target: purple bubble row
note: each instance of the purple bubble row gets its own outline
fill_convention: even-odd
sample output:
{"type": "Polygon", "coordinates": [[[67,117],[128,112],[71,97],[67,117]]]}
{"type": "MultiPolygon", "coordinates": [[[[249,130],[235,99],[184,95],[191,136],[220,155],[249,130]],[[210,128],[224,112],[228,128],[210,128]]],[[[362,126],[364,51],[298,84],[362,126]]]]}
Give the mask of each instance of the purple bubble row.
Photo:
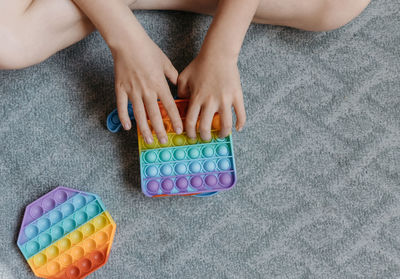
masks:
{"type": "Polygon", "coordinates": [[[211,173],[202,175],[184,176],[180,176],[175,178],[151,179],[144,181],[146,185],[146,192],[152,195],[160,194],[168,194],[172,192],[174,188],[179,192],[197,192],[203,190],[213,189],[216,190],[221,189],[225,189],[229,188],[234,185],[235,179],[234,172],[220,172],[216,173],[211,173]],[[190,190],[191,187],[195,190],[190,190]]]}

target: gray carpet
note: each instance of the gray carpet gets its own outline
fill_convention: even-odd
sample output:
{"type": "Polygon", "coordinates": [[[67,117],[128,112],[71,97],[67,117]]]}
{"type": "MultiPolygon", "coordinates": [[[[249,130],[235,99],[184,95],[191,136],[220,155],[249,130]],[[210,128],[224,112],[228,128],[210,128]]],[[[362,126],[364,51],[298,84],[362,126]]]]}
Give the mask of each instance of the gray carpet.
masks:
{"type": "MultiPolygon", "coordinates": [[[[210,198],[147,198],[141,193],[136,132],[112,134],[105,129],[106,115],[115,108],[112,59],[106,45],[97,33],[40,64],[23,70],[0,72],[0,139],[1,235],[0,250],[0,279],[34,278],[17,247],[16,239],[25,206],[58,185],[71,187],[99,194],[118,225],[116,237],[108,264],[88,278],[400,278],[400,2],[387,0],[373,2],[356,20],[340,30],[323,33],[313,33],[278,27],[252,25],[246,38],[239,61],[248,119],[244,133],[234,133],[235,153],[239,179],[236,187],[229,191],[210,198]]],[[[181,71],[194,57],[210,22],[210,17],[174,12],[139,12],[138,17],[150,34],[181,71]]]]}

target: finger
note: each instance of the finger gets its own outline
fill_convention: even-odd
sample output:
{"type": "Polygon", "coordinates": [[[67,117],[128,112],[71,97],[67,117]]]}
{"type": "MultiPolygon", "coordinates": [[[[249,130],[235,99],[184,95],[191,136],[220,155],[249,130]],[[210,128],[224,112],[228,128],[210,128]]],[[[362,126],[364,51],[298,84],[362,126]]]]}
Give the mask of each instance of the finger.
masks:
{"type": "Polygon", "coordinates": [[[224,106],[219,112],[220,115],[221,129],[219,133],[219,137],[222,138],[224,138],[230,134],[232,129],[232,113],[231,106],[224,106]]]}
{"type": "Polygon", "coordinates": [[[187,81],[185,77],[181,74],[178,78],[178,96],[181,98],[188,98],[190,94],[187,81]]]}
{"type": "Polygon", "coordinates": [[[183,131],[183,124],[178,109],[172,96],[168,89],[168,86],[166,82],[164,88],[164,93],[160,95],[160,99],[163,104],[164,108],[165,108],[172,123],[172,125],[176,134],[181,134],[183,131]]]}
{"type": "Polygon", "coordinates": [[[119,89],[116,93],[117,108],[118,116],[122,125],[125,130],[130,130],[131,128],[131,121],[129,117],[128,110],[128,97],[126,93],[123,89],[119,89]]]}
{"type": "Polygon", "coordinates": [[[188,110],[186,116],[185,123],[185,127],[186,133],[189,138],[194,139],[196,138],[196,125],[198,117],[200,112],[201,104],[198,102],[196,102],[195,98],[192,97],[190,100],[188,110]]]}
{"type": "Polygon", "coordinates": [[[177,85],[178,77],[178,72],[174,66],[172,64],[170,60],[168,60],[165,66],[165,68],[164,72],[166,77],[175,85],[177,85]]]}
{"type": "Polygon", "coordinates": [[[159,107],[157,102],[157,98],[148,96],[144,98],[145,107],[151,122],[151,124],[155,132],[160,143],[161,144],[166,144],[168,141],[167,135],[164,126],[159,107]]]}
{"type": "Polygon", "coordinates": [[[132,105],[133,110],[137,125],[144,139],[147,144],[151,144],[153,141],[153,137],[147,121],[146,113],[142,99],[139,96],[134,98],[130,98],[132,105]]]}
{"type": "Polygon", "coordinates": [[[211,104],[208,105],[203,107],[202,108],[200,118],[199,130],[201,138],[205,141],[207,141],[211,140],[211,127],[212,121],[217,109],[217,107],[211,104]]]}
{"type": "Polygon", "coordinates": [[[236,130],[240,132],[243,128],[245,124],[246,120],[246,114],[243,100],[243,96],[244,95],[240,94],[240,97],[236,98],[233,104],[235,110],[236,118],[236,130]]]}

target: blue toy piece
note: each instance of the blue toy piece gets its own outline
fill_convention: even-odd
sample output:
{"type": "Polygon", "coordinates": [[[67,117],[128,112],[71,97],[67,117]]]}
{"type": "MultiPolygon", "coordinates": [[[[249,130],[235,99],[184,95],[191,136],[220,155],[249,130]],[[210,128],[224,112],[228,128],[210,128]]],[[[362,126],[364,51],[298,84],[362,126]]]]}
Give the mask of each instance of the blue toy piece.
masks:
{"type": "MultiPolygon", "coordinates": [[[[117,109],[115,109],[108,115],[106,124],[108,130],[113,133],[116,133],[120,131],[122,127],[122,125],[118,116],[118,112],[117,109]]],[[[135,120],[131,103],[129,103],[128,106],[128,113],[131,120],[132,121],[134,121],[135,120]]]]}

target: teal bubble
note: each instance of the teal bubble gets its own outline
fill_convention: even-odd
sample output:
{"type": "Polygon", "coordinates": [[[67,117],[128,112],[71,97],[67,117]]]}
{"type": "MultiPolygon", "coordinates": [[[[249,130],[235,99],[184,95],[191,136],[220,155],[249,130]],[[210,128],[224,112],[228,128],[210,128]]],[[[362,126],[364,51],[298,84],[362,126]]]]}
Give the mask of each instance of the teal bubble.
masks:
{"type": "Polygon", "coordinates": [[[200,155],[199,149],[197,148],[190,148],[188,152],[188,154],[191,159],[195,159],[199,157],[200,155]]]}
{"type": "Polygon", "coordinates": [[[52,227],[51,234],[53,239],[57,239],[61,238],[64,234],[64,231],[62,227],[58,226],[57,226],[53,228],[52,227]]]}
{"type": "Polygon", "coordinates": [[[99,212],[100,214],[100,209],[98,205],[94,204],[90,204],[89,206],[88,204],[86,211],[89,216],[89,217],[93,217],[97,215],[99,212]]]}
{"type": "Polygon", "coordinates": [[[180,149],[178,149],[174,152],[174,156],[176,160],[183,160],[185,158],[185,154],[184,150],[180,149]]]}
{"type": "Polygon", "coordinates": [[[213,148],[209,146],[207,146],[203,148],[202,152],[204,157],[212,157],[214,153],[213,148]]]}
{"type": "Polygon", "coordinates": [[[147,151],[144,157],[145,157],[145,159],[148,163],[152,163],[156,161],[157,157],[157,154],[153,151],[147,151]]]}
{"type": "Polygon", "coordinates": [[[216,151],[219,156],[227,156],[229,153],[228,147],[225,145],[221,145],[217,147],[216,151]]]}
{"type": "Polygon", "coordinates": [[[71,219],[68,219],[64,221],[63,226],[65,232],[70,232],[75,229],[76,225],[75,221],[71,219]]]}
{"type": "Polygon", "coordinates": [[[164,150],[160,152],[160,160],[165,162],[170,160],[171,158],[171,154],[168,150],[164,150]]]}
{"type": "Polygon", "coordinates": [[[31,255],[35,254],[39,251],[40,247],[39,243],[38,243],[35,241],[30,241],[32,242],[28,242],[26,246],[26,251],[31,255]]]}
{"type": "Polygon", "coordinates": [[[51,244],[52,239],[50,235],[46,233],[45,234],[41,234],[39,237],[39,241],[40,245],[42,248],[46,247],[51,244]]]}
{"type": "Polygon", "coordinates": [[[75,216],[76,223],[79,225],[80,225],[86,222],[88,218],[88,215],[84,212],[78,212],[75,216]]]}

